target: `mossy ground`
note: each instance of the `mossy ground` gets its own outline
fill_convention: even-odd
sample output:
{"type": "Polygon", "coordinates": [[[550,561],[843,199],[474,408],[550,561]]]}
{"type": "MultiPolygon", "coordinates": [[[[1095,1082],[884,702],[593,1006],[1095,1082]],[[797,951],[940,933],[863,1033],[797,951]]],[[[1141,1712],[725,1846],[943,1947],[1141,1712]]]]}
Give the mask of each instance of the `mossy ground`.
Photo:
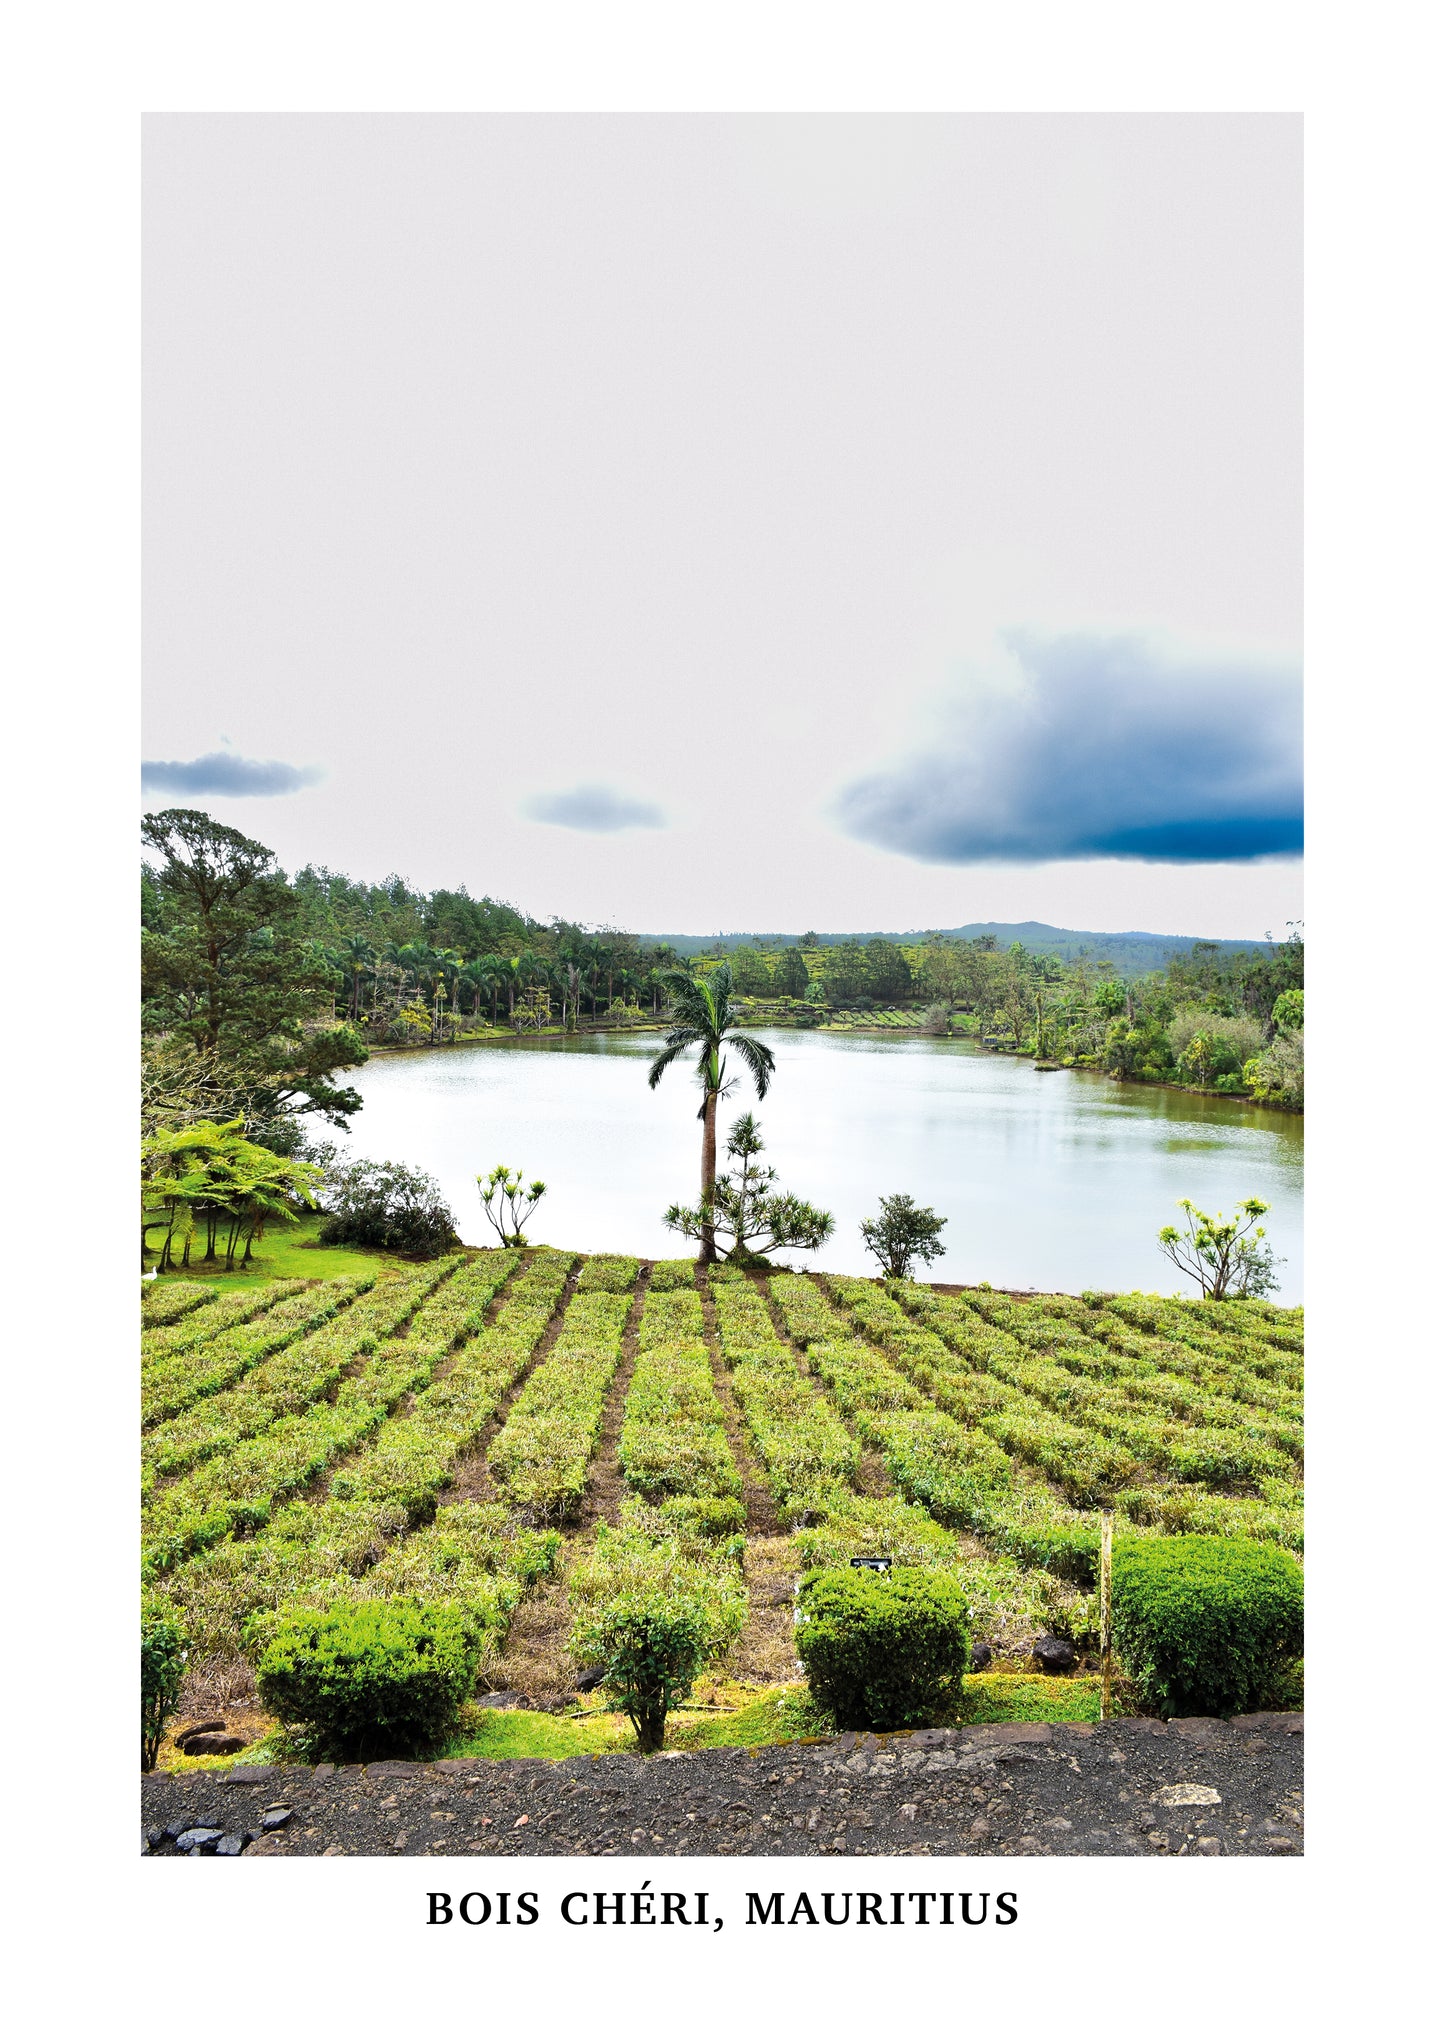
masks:
{"type": "MultiPolygon", "coordinates": [[[[701,1685],[693,1708],[684,1707],[668,1718],[667,1749],[750,1748],[803,1739],[824,1739],[837,1735],[830,1721],[813,1704],[805,1683],[761,1687],[720,1681],[701,1685]]],[[[447,1746],[444,1757],[562,1759],[592,1753],[635,1751],[635,1737],[625,1714],[607,1708],[606,1698],[573,1714],[468,1707],[460,1734],[447,1746]]],[[[1092,1722],[1099,1718],[1100,1682],[1096,1675],[1064,1678],[1003,1671],[967,1677],[959,1724],[1006,1722],[1092,1722]]],[[[250,1764],[283,1757],[278,1726],[257,1737],[234,1761],[250,1764]]],[[[162,1766],[196,1771],[233,1765],[233,1760],[184,1759],[167,1744],[162,1766]]],[[[1136,1707],[1116,1689],[1112,1715],[1136,1707]]]]}

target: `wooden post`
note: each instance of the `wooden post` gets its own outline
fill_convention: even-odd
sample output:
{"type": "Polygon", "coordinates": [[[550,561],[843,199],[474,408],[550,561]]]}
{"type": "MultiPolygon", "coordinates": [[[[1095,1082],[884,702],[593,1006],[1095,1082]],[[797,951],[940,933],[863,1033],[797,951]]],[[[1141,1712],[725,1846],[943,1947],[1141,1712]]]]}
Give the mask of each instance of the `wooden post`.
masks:
{"type": "Polygon", "coordinates": [[[1100,1721],[1107,1717],[1110,1699],[1112,1668],[1111,1601],[1113,1513],[1104,1510],[1100,1516],[1100,1548],[1099,1575],[1101,1643],[1103,1654],[1103,1671],[1100,1706],[1100,1721]]]}

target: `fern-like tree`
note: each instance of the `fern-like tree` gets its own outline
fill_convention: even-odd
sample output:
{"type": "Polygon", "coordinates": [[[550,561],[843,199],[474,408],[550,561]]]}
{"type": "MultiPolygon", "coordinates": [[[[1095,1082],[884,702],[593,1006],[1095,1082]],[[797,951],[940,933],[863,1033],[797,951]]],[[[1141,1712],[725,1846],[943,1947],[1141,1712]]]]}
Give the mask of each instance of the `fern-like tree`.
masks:
{"type": "Polygon", "coordinates": [[[649,1068],[648,1086],[655,1089],[668,1066],[689,1051],[697,1051],[695,1070],[703,1098],[698,1117],[703,1124],[700,1206],[708,1216],[700,1224],[701,1260],[709,1264],[718,1262],[712,1213],[717,1201],[717,1103],[734,1089],[738,1080],[726,1078],[727,1050],[735,1050],[750,1075],[759,1100],[765,1096],[774,1071],[774,1056],[764,1044],[734,1027],[741,1011],[734,1003],[731,965],[723,961],[706,978],[679,971],[666,971],[658,976],[670,1002],[670,1025],[663,1048],[649,1068]]]}

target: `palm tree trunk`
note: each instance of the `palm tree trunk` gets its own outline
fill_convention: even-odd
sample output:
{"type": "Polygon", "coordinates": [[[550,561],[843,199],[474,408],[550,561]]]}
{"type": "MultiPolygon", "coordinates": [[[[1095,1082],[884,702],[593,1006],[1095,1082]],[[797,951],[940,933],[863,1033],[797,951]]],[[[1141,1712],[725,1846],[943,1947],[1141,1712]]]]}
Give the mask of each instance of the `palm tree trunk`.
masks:
{"type": "MultiPolygon", "coordinates": [[[[701,1195],[704,1208],[710,1212],[715,1193],[717,1156],[716,1124],[717,1094],[709,1090],[705,1102],[703,1134],[701,1195]]],[[[708,1265],[718,1262],[713,1223],[709,1220],[704,1223],[701,1233],[701,1260],[708,1265]]]]}

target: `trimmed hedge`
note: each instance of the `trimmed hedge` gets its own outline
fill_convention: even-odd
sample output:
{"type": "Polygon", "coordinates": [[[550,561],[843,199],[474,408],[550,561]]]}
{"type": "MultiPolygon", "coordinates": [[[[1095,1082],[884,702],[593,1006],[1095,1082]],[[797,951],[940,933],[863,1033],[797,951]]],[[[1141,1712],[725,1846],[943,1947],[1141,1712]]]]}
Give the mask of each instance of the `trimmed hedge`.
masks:
{"type": "Polygon", "coordinates": [[[953,1715],[959,1707],[970,1654],[968,1607],[956,1579],[943,1572],[918,1568],[895,1568],[886,1575],[847,1567],[810,1572],[800,1585],[796,1645],[815,1700],[832,1715],[841,1729],[880,1731],[935,1724],[953,1715]]]}
{"type": "Polygon", "coordinates": [[[1165,1714],[1226,1716],[1257,1709],[1268,1702],[1303,1645],[1303,1573],[1295,1558],[1271,1544],[1247,1539],[1188,1535],[1122,1543],[1116,1555],[1113,1576],[1113,1629],[1120,1656],[1146,1699],[1165,1714]]]}
{"type": "Polygon", "coordinates": [[[345,1761],[422,1754],[434,1750],[455,1730],[462,1705],[473,1693],[480,1652],[479,1631],[462,1608],[449,1603],[378,1599],[364,1602],[338,1602],[325,1611],[285,1609],[258,1635],[257,1678],[261,1698],[314,1756],[345,1761]]]}

